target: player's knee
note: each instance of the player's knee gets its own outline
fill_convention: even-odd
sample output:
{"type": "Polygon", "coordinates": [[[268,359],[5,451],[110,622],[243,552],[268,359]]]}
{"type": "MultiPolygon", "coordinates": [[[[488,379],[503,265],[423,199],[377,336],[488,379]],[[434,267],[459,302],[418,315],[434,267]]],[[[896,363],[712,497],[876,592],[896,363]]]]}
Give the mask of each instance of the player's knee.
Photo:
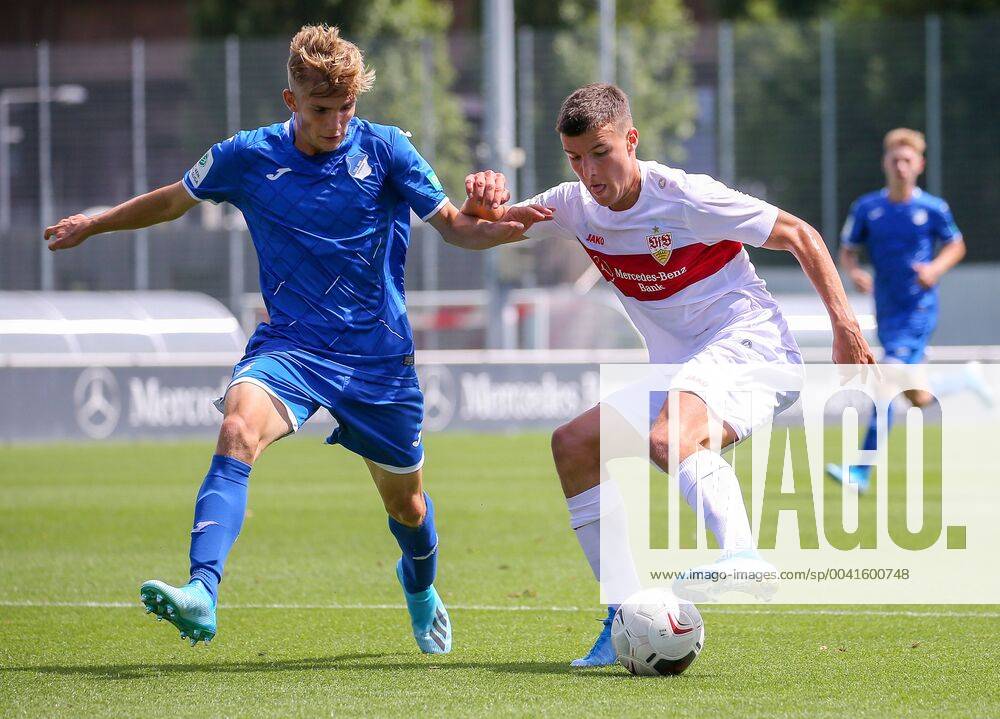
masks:
{"type": "Polygon", "coordinates": [[[256,459],[260,442],[260,432],[256,430],[239,414],[231,414],[224,418],[220,430],[217,450],[219,454],[223,454],[235,457],[244,461],[251,462],[256,459]]]}
{"type": "Polygon", "coordinates": [[[398,522],[407,526],[416,527],[422,523],[426,513],[426,506],[421,492],[415,494],[402,496],[394,498],[386,502],[386,509],[390,516],[398,522]]]}
{"type": "Polygon", "coordinates": [[[551,440],[551,449],[555,463],[560,467],[580,460],[590,449],[590,438],[572,422],[560,426],[553,432],[551,440]]]}
{"type": "Polygon", "coordinates": [[[920,408],[925,408],[935,402],[935,396],[929,392],[922,390],[909,390],[904,393],[913,406],[920,408]]]}
{"type": "Polygon", "coordinates": [[[681,462],[691,455],[708,445],[708,437],[707,432],[698,427],[682,424],[675,433],[668,432],[667,423],[658,423],[651,429],[649,441],[650,462],[667,472],[671,462],[681,462]],[[676,445],[676,456],[671,458],[672,450],[670,442],[671,434],[675,434],[676,445]]]}

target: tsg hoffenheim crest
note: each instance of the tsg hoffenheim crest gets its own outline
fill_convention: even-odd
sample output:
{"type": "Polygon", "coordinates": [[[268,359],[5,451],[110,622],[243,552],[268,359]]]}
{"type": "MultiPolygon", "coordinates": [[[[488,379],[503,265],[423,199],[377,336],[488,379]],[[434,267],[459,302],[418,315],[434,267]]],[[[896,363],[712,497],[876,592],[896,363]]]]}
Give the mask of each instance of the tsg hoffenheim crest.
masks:
{"type": "Polygon", "coordinates": [[[357,180],[361,181],[370,175],[372,171],[367,154],[362,152],[348,157],[347,160],[349,174],[357,180]]]}
{"type": "Polygon", "coordinates": [[[660,228],[654,225],[653,234],[646,236],[647,243],[651,254],[658,263],[662,265],[666,265],[672,253],[671,244],[671,237],[669,233],[661,233],[660,228]]]}

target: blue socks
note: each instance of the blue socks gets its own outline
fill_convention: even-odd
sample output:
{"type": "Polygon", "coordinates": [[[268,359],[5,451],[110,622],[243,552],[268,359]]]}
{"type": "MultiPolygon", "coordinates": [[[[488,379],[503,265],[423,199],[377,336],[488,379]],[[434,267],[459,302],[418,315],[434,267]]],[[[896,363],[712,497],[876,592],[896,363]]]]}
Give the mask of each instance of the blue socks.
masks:
{"type": "Polygon", "coordinates": [[[388,520],[389,529],[395,537],[402,551],[402,582],[406,593],[412,594],[424,591],[432,585],[436,574],[438,540],[434,524],[434,504],[425,492],[423,496],[426,504],[426,513],[423,521],[419,527],[409,527],[397,521],[390,516],[388,520]]]}
{"type": "Polygon", "coordinates": [[[222,577],[225,560],[239,534],[243,522],[247,504],[248,484],[251,466],[234,458],[221,455],[214,455],[208,472],[197,496],[190,548],[191,580],[201,581],[212,597],[213,603],[217,603],[218,585],[222,577]]]}
{"type": "MultiPolygon", "coordinates": [[[[878,416],[877,409],[873,408],[868,429],[865,435],[862,447],[863,450],[877,450],[877,422],[878,416]]],[[[891,403],[887,407],[887,435],[892,426],[894,419],[894,413],[891,403]]],[[[869,476],[872,468],[870,465],[860,465],[855,467],[852,471],[859,472],[866,478],[869,476]]]]}

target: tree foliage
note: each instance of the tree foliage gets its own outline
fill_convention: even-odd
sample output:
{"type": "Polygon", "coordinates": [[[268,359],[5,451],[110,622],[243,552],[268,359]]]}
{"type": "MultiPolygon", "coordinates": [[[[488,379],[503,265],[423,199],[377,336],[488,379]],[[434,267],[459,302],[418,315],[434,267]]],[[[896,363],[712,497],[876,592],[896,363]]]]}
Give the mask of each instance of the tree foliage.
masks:
{"type": "Polygon", "coordinates": [[[437,173],[449,189],[460,188],[471,165],[470,129],[461,107],[459,98],[451,89],[456,73],[449,59],[446,34],[451,21],[451,5],[430,0],[256,0],[202,0],[192,4],[192,14],[197,34],[205,38],[236,34],[242,38],[259,37],[274,38],[274,43],[285,43],[303,24],[326,23],[338,26],[344,35],[357,43],[365,53],[367,63],[376,69],[377,76],[374,89],[359,100],[359,114],[379,123],[397,125],[413,133],[413,141],[419,150],[431,159],[437,173]]]}
{"type": "MultiPolygon", "coordinates": [[[[640,130],[640,156],[667,162],[681,162],[684,158],[683,142],[693,135],[697,106],[693,88],[693,73],[689,57],[696,31],[681,0],[619,0],[617,7],[617,82],[630,96],[635,125],[640,130]]],[[[599,20],[596,3],[589,0],[561,0],[553,5],[558,19],[557,29],[551,30],[544,37],[552,42],[548,49],[540,48],[538,78],[545,84],[546,112],[538,120],[542,137],[552,137],[558,105],[574,88],[599,79],[599,20]]],[[[562,165],[561,150],[556,146],[549,154],[551,163],[558,157],[562,165]]],[[[541,23],[552,22],[553,16],[538,11],[541,23]]]]}

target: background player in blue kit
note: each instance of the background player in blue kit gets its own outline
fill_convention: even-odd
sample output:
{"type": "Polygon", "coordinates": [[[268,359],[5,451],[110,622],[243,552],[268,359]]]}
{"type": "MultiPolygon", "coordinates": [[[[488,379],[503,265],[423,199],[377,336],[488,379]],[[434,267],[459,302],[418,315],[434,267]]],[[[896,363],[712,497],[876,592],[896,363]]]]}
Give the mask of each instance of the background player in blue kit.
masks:
{"type": "MultiPolygon", "coordinates": [[[[842,233],[840,261],[857,290],[866,294],[874,292],[878,337],[884,351],[883,362],[917,364],[924,360],[926,347],[937,324],[939,295],[937,286],[940,278],[966,256],[965,243],[946,202],[918,188],[917,180],[924,170],[925,139],[922,133],[906,128],[896,128],[884,137],[883,167],[887,187],[863,196],[853,203],[842,233]],[[874,270],[874,277],[859,266],[861,248],[866,250],[874,270]]],[[[963,389],[972,389],[989,402],[988,391],[977,374],[977,365],[970,365],[963,374],[934,378],[934,394],[940,396],[963,389]]],[[[849,477],[863,492],[869,485],[870,466],[850,466],[849,477]]],[[[925,407],[934,401],[934,395],[924,390],[910,389],[904,393],[913,406],[925,407]]],[[[876,413],[872,413],[862,449],[877,449],[876,413]]],[[[827,473],[839,482],[845,480],[842,466],[832,464],[827,466],[827,473]]],[[[891,409],[887,421],[892,425],[891,409]]]]}
{"type": "Polygon", "coordinates": [[[403,552],[397,567],[419,649],[428,653],[445,653],[451,649],[452,629],[444,606],[434,587],[438,540],[434,525],[434,506],[422,489],[423,444],[421,434],[423,402],[414,367],[414,346],[404,304],[403,275],[411,210],[438,230],[448,242],[473,250],[519,239],[528,225],[549,218],[546,208],[529,207],[508,222],[488,223],[463,215],[447,198],[438,179],[401,130],[355,118],[355,99],[371,87],[375,77],[356,46],[340,37],[337,27],[306,26],[291,40],[285,103],[293,116],[286,122],[239,133],[211,147],[179,182],[139,196],[95,217],[72,215],[44,231],[51,250],[74,247],[93,234],[143,227],[176,219],[200,201],[229,202],[242,211],[259,258],[261,290],[270,321],[256,327],[220,406],[224,413],[216,451],[196,501],[190,553],[190,583],[178,588],[155,580],[144,583],[139,593],[148,610],[173,623],[192,644],[215,637],[217,593],[227,555],[242,528],[251,466],[268,445],[298,429],[320,406],[329,410],[339,423],[327,442],[341,444],[364,458],[387,510],[389,527],[403,552]]]}

